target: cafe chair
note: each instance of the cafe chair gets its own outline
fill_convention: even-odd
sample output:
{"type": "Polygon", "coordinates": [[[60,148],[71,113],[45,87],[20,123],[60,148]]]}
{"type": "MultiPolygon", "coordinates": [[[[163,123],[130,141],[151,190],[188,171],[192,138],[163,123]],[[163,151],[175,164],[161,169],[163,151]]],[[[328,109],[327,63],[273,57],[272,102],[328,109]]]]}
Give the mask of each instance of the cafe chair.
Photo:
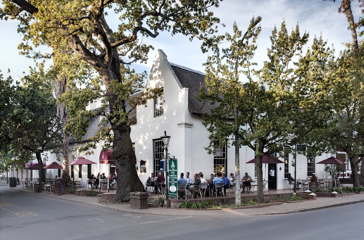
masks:
{"type": "Polygon", "coordinates": [[[180,192],[184,192],[184,198],[186,199],[188,195],[187,194],[187,190],[186,185],[188,184],[182,184],[178,183],[178,200],[179,198],[179,194],[180,192]]]}
{"type": "Polygon", "coordinates": [[[216,183],[215,186],[215,193],[217,198],[217,196],[219,191],[221,192],[221,196],[224,196],[224,187],[223,183],[216,183]]]}

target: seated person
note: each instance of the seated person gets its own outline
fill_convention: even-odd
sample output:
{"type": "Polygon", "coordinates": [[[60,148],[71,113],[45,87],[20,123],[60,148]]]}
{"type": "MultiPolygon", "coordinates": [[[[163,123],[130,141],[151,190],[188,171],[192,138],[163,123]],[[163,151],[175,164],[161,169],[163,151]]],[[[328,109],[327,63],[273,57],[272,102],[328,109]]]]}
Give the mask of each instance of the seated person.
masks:
{"type": "Polygon", "coordinates": [[[149,176],[146,183],[146,187],[145,189],[147,192],[147,187],[150,186],[155,187],[155,182],[154,182],[155,180],[154,173],[151,173],[151,174],[150,178],[149,176]]]}
{"type": "Polygon", "coordinates": [[[193,196],[195,199],[198,193],[200,183],[201,185],[201,181],[199,175],[200,174],[195,173],[194,176],[194,182],[192,187],[190,187],[190,190],[192,194],[193,192],[193,196]]]}
{"type": "MultiPolygon", "coordinates": [[[[290,184],[291,183],[293,182],[294,184],[295,180],[291,175],[292,174],[288,173],[288,177],[287,178],[290,184]]],[[[299,185],[302,183],[298,181],[297,182],[297,186],[295,187],[299,188],[299,185]]]]}
{"type": "Polygon", "coordinates": [[[315,174],[316,173],[312,173],[312,176],[310,180],[310,190],[313,185],[319,186],[318,185],[317,178],[315,174]]]}
{"type": "Polygon", "coordinates": [[[95,186],[93,185],[95,181],[93,181],[97,178],[93,175],[95,174],[92,174],[88,181],[88,183],[91,187],[95,186]]]}
{"type": "Polygon", "coordinates": [[[222,175],[220,171],[219,173],[218,171],[217,176],[215,179],[214,177],[213,184],[215,192],[217,190],[216,185],[217,184],[221,184],[219,183],[223,184],[223,181],[221,177],[222,175]]]}
{"type": "Polygon", "coordinates": [[[226,197],[226,189],[230,188],[231,185],[230,180],[226,177],[225,173],[222,173],[222,177],[224,188],[224,194],[226,197]]]}
{"type": "Polygon", "coordinates": [[[248,188],[247,192],[249,193],[251,189],[251,185],[252,179],[248,174],[247,171],[242,179],[243,184],[241,185],[242,191],[243,194],[245,190],[245,186],[246,187],[248,188]]]}
{"type": "Polygon", "coordinates": [[[178,199],[182,198],[185,199],[185,196],[184,196],[187,183],[187,181],[184,177],[184,173],[182,172],[180,175],[180,179],[178,181],[178,199]],[[184,187],[181,186],[185,185],[184,186],[184,187]]]}
{"type": "Polygon", "coordinates": [[[234,185],[235,181],[235,178],[234,173],[230,173],[229,182],[230,180],[231,185],[234,185]]]}
{"type": "Polygon", "coordinates": [[[156,181],[155,182],[155,189],[154,193],[156,194],[158,193],[158,189],[162,190],[160,189],[165,186],[165,179],[163,175],[162,176],[161,172],[158,172],[158,176],[156,181]]]}

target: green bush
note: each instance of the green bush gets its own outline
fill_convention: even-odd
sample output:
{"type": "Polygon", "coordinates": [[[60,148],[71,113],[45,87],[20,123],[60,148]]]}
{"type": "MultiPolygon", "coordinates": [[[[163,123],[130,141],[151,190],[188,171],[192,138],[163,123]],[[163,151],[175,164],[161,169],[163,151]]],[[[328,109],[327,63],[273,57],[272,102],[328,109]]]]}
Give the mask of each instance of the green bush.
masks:
{"type": "Polygon", "coordinates": [[[254,198],[250,199],[246,201],[245,201],[244,205],[251,206],[253,206],[258,205],[258,204],[254,198]]]}
{"type": "Polygon", "coordinates": [[[75,194],[76,190],[76,188],[74,187],[70,187],[65,189],[66,192],[71,194],[75,194]]]}
{"type": "Polygon", "coordinates": [[[96,196],[97,194],[98,193],[92,190],[91,191],[87,191],[85,192],[86,196],[96,196]]]}
{"type": "Polygon", "coordinates": [[[355,188],[354,187],[353,192],[364,192],[364,186],[360,186],[355,188]]]}
{"type": "Polygon", "coordinates": [[[213,201],[201,201],[195,202],[185,201],[180,204],[179,208],[192,209],[204,209],[213,207],[213,201]]]}
{"type": "Polygon", "coordinates": [[[160,206],[158,207],[163,207],[164,205],[165,197],[163,196],[159,196],[153,200],[152,203],[153,206],[157,207],[160,206]]]}

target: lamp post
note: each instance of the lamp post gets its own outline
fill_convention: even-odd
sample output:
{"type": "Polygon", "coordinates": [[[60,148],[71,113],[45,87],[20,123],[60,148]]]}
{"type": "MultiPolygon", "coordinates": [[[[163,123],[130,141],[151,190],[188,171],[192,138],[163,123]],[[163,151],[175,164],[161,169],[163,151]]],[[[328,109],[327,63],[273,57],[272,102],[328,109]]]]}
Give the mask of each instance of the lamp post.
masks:
{"type": "Polygon", "coordinates": [[[163,148],[165,149],[166,153],[166,161],[165,165],[166,171],[166,203],[166,207],[170,207],[169,194],[169,187],[168,170],[168,149],[169,143],[171,136],[167,136],[166,133],[166,131],[164,131],[164,136],[161,136],[161,137],[163,144],[163,148]]]}

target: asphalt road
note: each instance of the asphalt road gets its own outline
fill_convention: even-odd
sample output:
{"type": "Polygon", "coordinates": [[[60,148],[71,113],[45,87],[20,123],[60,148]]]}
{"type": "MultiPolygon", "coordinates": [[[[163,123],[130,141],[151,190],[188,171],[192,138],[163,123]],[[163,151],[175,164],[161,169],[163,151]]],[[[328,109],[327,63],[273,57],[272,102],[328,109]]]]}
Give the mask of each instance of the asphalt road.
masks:
{"type": "Polygon", "coordinates": [[[247,239],[252,240],[259,239],[286,239],[290,240],[301,239],[363,239],[364,229],[364,203],[295,214],[257,217],[221,217],[217,216],[213,218],[199,217],[159,216],[139,214],[133,214],[126,212],[112,210],[108,208],[56,199],[41,195],[10,189],[6,186],[0,186],[0,240],[45,239],[57,240],[62,239],[103,239],[184,239],[210,239],[247,239]]]}

